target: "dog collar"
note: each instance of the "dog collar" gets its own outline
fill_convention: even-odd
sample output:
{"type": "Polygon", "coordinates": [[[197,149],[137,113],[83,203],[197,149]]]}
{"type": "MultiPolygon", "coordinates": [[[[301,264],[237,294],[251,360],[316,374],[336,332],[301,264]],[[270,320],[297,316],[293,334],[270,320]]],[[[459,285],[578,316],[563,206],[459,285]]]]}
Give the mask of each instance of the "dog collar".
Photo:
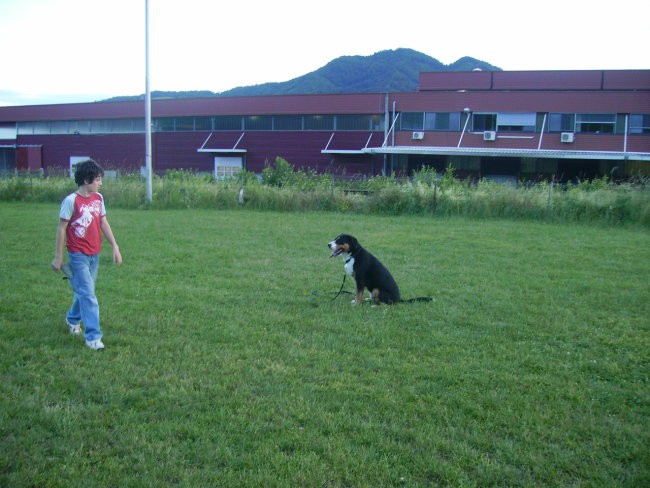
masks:
{"type": "Polygon", "coordinates": [[[349,254],[349,256],[346,260],[345,258],[345,263],[347,263],[351,261],[353,259],[354,259],[356,254],[358,254],[358,250],[357,253],[351,254],[349,254]]]}

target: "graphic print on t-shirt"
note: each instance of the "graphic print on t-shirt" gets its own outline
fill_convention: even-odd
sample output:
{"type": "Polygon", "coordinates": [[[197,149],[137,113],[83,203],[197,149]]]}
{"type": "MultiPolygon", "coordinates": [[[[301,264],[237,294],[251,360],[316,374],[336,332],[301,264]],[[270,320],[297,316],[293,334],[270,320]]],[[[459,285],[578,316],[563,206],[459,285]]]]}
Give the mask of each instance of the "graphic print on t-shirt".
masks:
{"type": "Polygon", "coordinates": [[[82,204],[79,209],[81,216],[70,224],[74,231],[75,236],[82,238],[85,237],[87,230],[94,218],[98,218],[101,214],[101,200],[95,200],[88,204],[82,204]]]}

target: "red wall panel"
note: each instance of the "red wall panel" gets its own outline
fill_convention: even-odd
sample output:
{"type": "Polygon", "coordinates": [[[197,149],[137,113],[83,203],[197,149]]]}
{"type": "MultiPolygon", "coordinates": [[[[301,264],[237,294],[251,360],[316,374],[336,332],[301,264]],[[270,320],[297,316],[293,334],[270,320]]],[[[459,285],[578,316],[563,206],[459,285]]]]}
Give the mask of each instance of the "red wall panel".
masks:
{"type": "Polygon", "coordinates": [[[500,90],[597,90],[601,89],[602,83],[602,71],[596,70],[574,71],[561,71],[499,71],[493,72],[493,90],[500,90]]]}
{"type": "Polygon", "coordinates": [[[603,87],[604,89],[613,90],[650,90],[650,70],[641,71],[637,70],[623,70],[619,71],[604,71],[603,87]]]}

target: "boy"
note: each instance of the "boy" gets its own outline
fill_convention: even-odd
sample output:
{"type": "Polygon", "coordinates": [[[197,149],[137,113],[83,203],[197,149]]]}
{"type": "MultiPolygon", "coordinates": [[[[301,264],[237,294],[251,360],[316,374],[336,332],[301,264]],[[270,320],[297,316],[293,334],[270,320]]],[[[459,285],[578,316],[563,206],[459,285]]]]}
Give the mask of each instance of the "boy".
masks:
{"type": "Polygon", "coordinates": [[[94,160],[90,159],[78,164],[75,174],[75,181],[78,186],[77,191],[69,195],[63,200],[60,211],[60,220],[56,235],[56,253],[51,265],[55,272],[61,271],[63,263],[63,245],[65,241],[67,249],[71,274],[70,281],[74,293],[72,305],[66,314],[66,323],[71,333],[77,335],[81,333],[80,323],[83,322],[85,330],[85,345],[93,350],[101,350],[105,347],[101,340],[102,336],[99,317],[99,307],[95,292],[95,282],[98,270],[102,239],[102,232],[111,245],[113,253],[113,262],[120,266],[122,262],[121,254],[107,219],[102,195],[98,191],[102,183],[103,169],[94,160]]]}

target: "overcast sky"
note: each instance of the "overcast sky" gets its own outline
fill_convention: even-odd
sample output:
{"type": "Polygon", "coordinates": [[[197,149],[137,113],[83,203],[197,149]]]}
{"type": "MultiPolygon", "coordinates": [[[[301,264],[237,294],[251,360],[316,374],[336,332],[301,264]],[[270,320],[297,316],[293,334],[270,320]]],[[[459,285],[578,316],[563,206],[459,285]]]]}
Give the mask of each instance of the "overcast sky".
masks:
{"type": "MultiPolygon", "coordinates": [[[[404,48],[417,50],[447,64],[467,55],[508,70],[592,69],[649,69],[650,0],[622,0],[603,2],[588,0],[549,0],[532,2],[523,0],[331,0],[324,2],[304,0],[150,0],[150,90],[207,90],[218,92],[239,86],[286,81],[318,69],[337,57],[348,55],[369,55],[382,50],[404,48]]],[[[94,101],[114,96],[143,94],[145,90],[145,0],[0,0],[0,106],[94,101]]]]}

